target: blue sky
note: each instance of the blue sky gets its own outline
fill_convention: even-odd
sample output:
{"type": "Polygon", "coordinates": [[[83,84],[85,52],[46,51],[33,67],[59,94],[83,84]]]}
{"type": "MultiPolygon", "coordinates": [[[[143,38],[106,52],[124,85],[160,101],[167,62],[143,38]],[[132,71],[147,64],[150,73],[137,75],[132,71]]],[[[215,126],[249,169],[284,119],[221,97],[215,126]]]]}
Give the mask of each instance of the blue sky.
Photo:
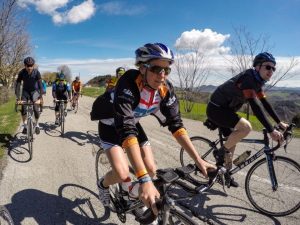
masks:
{"type": "MultiPolygon", "coordinates": [[[[196,0],[183,1],[179,0],[144,0],[136,1],[132,0],[118,1],[92,0],[19,0],[19,5],[24,9],[24,14],[29,20],[29,31],[34,49],[34,53],[41,72],[48,71],[55,71],[60,64],[68,64],[74,76],[80,74],[82,80],[86,81],[98,74],[114,74],[115,68],[121,65],[129,68],[133,68],[135,49],[149,42],[163,42],[174,50],[176,42],[183,45],[193,38],[201,38],[205,44],[204,48],[210,48],[217,51],[228,50],[228,41],[233,33],[233,27],[244,26],[255,38],[259,35],[269,35],[269,42],[273,45],[272,53],[282,61],[282,66],[291,56],[300,57],[300,31],[299,27],[300,15],[300,0],[254,0],[250,1],[236,0],[212,0],[208,1],[196,0]]],[[[291,85],[283,83],[288,86],[300,86],[300,74],[291,85]]]]}

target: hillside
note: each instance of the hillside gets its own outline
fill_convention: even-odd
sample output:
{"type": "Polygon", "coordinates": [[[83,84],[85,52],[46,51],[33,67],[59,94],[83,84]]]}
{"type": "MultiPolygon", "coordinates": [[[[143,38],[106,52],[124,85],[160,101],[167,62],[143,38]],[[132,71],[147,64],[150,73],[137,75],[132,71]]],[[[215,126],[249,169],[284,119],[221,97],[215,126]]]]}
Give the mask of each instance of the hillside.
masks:
{"type": "Polygon", "coordinates": [[[85,85],[86,86],[96,87],[105,86],[105,82],[109,77],[110,79],[111,75],[100,75],[98,76],[97,76],[88,81],[85,85]]]}

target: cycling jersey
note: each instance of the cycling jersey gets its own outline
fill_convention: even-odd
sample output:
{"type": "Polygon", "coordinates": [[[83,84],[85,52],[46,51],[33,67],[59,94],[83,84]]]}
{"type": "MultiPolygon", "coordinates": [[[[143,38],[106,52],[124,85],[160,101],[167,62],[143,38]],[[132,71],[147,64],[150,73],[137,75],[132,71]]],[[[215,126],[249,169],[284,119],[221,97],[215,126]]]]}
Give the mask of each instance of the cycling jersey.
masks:
{"type": "Polygon", "coordinates": [[[106,90],[111,90],[115,87],[118,80],[118,78],[114,76],[110,78],[106,81],[107,88],[106,86],[106,90]]]}
{"type": "Polygon", "coordinates": [[[81,89],[81,81],[77,81],[75,79],[72,83],[72,91],[79,92],[81,89]]]}
{"type": "Polygon", "coordinates": [[[58,99],[59,100],[66,100],[68,95],[68,93],[70,97],[70,92],[71,90],[70,85],[67,81],[59,82],[61,81],[57,81],[53,84],[52,89],[52,93],[53,97],[58,99]]]}
{"type": "Polygon", "coordinates": [[[150,114],[155,116],[162,126],[168,126],[168,128],[173,134],[183,127],[183,125],[179,110],[179,104],[172,85],[169,81],[158,90],[151,90],[147,87],[144,87],[141,74],[138,70],[129,70],[118,80],[118,85],[114,92],[104,94],[102,103],[103,107],[97,107],[102,117],[99,122],[107,125],[114,126],[120,138],[121,143],[131,136],[138,137],[139,132],[136,125],[137,125],[140,118],[150,114]]]}
{"type": "Polygon", "coordinates": [[[235,112],[239,110],[246,101],[248,101],[251,107],[254,114],[269,132],[273,132],[273,128],[270,123],[257,101],[259,99],[268,113],[273,118],[275,122],[279,123],[280,121],[277,115],[271,106],[266,99],[265,93],[263,92],[262,88],[265,82],[256,71],[252,69],[248,69],[227,81],[223,84],[219,86],[211,96],[210,103],[218,107],[222,110],[222,108],[226,108],[230,109],[235,112]]]}
{"type": "Polygon", "coordinates": [[[43,90],[41,78],[40,72],[36,69],[33,69],[32,73],[30,74],[29,75],[27,71],[24,67],[19,73],[16,82],[16,86],[15,93],[18,99],[20,95],[21,83],[23,80],[23,94],[24,92],[31,93],[37,90],[42,96],[43,90]]]}

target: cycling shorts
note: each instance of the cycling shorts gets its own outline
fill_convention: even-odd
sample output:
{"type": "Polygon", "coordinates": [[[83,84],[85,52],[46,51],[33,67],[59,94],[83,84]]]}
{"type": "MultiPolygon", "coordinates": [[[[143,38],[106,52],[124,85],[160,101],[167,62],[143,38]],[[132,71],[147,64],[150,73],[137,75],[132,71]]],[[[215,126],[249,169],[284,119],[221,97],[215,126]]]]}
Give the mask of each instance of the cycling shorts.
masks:
{"type": "MultiPolygon", "coordinates": [[[[37,90],[30,92],[26,92],[28,91],[23,90],[21,98],[22,101],[30,101],[34,102],[38,100],[39,100],[40,96],[39,92],[37,90]]],[[[33,106],[35,118],[38,119],[40,115],[39,105],[35,105],[33,106]]],[[[23,104],[21,108],[21,113],[23,116],[27,114],[26,108],[23,104]]]]}
{"type": "MultiPolygon", "coordinates": [[[[114,126],[108,125],[105,124],[100,121],[99,120],[98,128],[98,132],[99,134],[101,147],[105,150],[109,150],[111,148],[115,146],[122,146],[122,144],[119,139],[117,133],[117,132],[114,126]]],[[[137,123],[136,126],[138,130],[138,134],[139,133],[137,137],[140,147],[150,145],[150,143],[140,123],[137,123]]]]}
{"type": "Polygon", "coordinates": [[[207,108],[206,113],[208,118],[219,127],[221,128],[221,131],[225,137],[229,135],[232,131],[232,130],[236,125],[239,121],[241,117],[234,111],[232,109],[219,106],[211,102],[209,102],[207,106],[207,108]]]}

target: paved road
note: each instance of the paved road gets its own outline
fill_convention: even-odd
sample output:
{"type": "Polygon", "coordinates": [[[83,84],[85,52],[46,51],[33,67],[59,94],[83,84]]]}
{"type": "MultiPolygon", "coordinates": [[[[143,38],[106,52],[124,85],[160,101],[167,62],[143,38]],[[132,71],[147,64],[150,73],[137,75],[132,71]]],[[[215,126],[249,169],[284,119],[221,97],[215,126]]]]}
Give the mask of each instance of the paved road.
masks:
{"type": "MultiPolygon", "coordinates": [[[[93,99],[88,97],[83,97],[77,115],[70,111],[67,116],[65,137],[61,138],[59,128],[54,125],[54,115],[53,106],[48,92],[46,99],[46,108],[42,114],[40,122],[43,128],[40,135],[35,137],[34,144],[33,159],[28,161],[27,146],[21,133],[21,129],[17,132],[15,140],[11,143],[10,155],[0,183],[0,204],[5,205],[11,212],[16,224],[29,225],[40,224],[44,225],[57,224],[122,224],[115,215],[105,211],[97,199],[96,192],[94,162],[97,149],[97,123],[90,121],[89,114],[93,99]],[[91,218],[97,217],[100,222],[96,223],[91,218]]],[[[236,177],[242,188],[232,189],[227,189],[227,194],[223,193],[221,187],[216,185],[208,194],[197,197],[193,204],[194,209],[206,214],[218,224],[299,224],[300,215],[299,211],[290,216],[281,218],[273,218],[262,215],[254,210],[248,201],[243,187],[244,175],[237,175],[236,177]]],[[[158,167],[179,166],[179,147],[166,128],[160,128],[158,122],[151,117],[141,121],[152,143],[157,161],[158,167]]],[[[202,135],[208,137],[216,137],[216,134],[204,128],[201,123],[190,120],[183,120],[191,136],[202,135]]],[[[300,163],[300,155],[297,151],[300,141],[295,139],[291,144],[288,155],[300,163]]],[[[131,215],[128,215],[126,224],[137,224],[131,215]]],[[[256,136],[260,134],[254,132],[250,135],[256,136]]],[[[237,154],[241,153],[242,149],[238,148],[237,154]]]]}

